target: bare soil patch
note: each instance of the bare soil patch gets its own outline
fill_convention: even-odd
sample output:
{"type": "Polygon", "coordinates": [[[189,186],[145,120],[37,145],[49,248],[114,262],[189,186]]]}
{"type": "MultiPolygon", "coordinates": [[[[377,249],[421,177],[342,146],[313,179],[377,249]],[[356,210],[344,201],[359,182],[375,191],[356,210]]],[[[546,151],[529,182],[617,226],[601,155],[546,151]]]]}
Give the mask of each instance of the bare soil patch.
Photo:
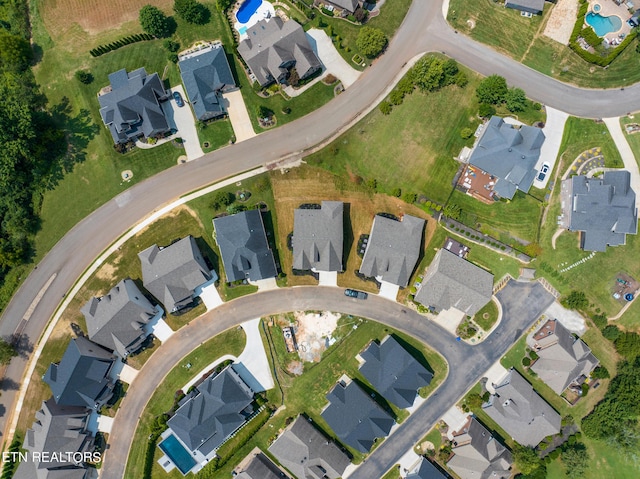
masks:
{"type": "Polygon", "coordinates": [[[42,13],[45,26],[52,37],[57,38],[67,33],[74,25],[78,25],[81,29],[91,35],[95,35],[101,32],[116,29],[124,23],[138,20],[138,13],[141,7],[148,3],[168,11],[173,2],[172,0],[112,0],[108,2],[97,0],[45,0],[42,5],[42,13]]]}
{"type": "Polygon", "coordinates": [[[573,28],[576,20],[576,16],[578,8],[578,0],[558,0],[557,4],[552,7],[553,9],[549,17],[544,31],[544,35],[564,45],[568,45],[573,28]]]}
{"type": "Polygon", "coordinates": [[[302,361],[307,362],[319,362],[323,353],[327,348],[329,342],[331,342],[333,332],[336,328],[341,315],[325,311],[320,313],[295,312],[294,315],[296,327],[296,335],[298,346],[298,353],[302,361]]]}

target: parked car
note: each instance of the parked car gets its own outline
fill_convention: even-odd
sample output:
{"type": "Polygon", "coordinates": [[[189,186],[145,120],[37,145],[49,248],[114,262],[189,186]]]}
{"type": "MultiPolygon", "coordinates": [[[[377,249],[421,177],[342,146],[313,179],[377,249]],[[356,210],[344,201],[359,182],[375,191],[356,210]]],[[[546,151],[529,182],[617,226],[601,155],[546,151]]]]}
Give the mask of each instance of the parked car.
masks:
{"type": "Polygon", "coordinates": [[[344,293],[345,295],[346,296],[358,299],[362,299],[363,300],[367,299],[368,295],[366,292],[350,289],[346,289],[344,293]]]}
{"type": "Polygon", "coordinates": [[[184,106],[184,102],[180,93],[180,92],[175,91],[177,92],[173,92],[173,97],[178,107],[182,107],[184,106]]]}
{"type": "Polygon", "coordinates": [[[550,166],[549,164],[545,162],[542,167],[540,172],[537,178],[538,181],[543,181],[546,176],[547,172],[548,173],[550,166]]]}

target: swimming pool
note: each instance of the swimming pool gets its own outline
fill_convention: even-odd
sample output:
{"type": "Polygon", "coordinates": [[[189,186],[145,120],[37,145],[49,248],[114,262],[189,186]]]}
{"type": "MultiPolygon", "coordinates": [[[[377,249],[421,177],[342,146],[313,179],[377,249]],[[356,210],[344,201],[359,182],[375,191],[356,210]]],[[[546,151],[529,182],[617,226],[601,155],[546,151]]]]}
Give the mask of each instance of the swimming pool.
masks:
{"type": "Polygon", "coordinates": [[[239,27],[238,31],[240,35],[242,35],[247,31],[247,27],[245,26],[244,26],[240,28],[239,27]]]}
{"type": "Polygon", "coordinates": [[[242,4],[239,9],[236,13],[237,20],[241,23],[247,23],[253,14],[257,11],[261,4],[263,0],[245,0],[242,4]]]}
{"type": "Polygon", "coordinates": [[[622,26],[622,21],[619,17],[615,15],[604,17],[597,13],[589,12],[585,18],[586,22],[592,27],[598,36],[603,37],[609,33],[618,31],[622,26]]]}
{"type": "Polygon", "coordinates": [[[597,13],[600,12],[601,8],[602,7],[598,4],[594,4],[592,7],[593,12],[597,13]]]}
{"type": "Polygon", "coordinates": [[[178,468],[184,476],[196,465],[196,462],[187,450],[181,445],[173,434],[171,434],[159,444],[160,449],[165,453],[178,468]]]}

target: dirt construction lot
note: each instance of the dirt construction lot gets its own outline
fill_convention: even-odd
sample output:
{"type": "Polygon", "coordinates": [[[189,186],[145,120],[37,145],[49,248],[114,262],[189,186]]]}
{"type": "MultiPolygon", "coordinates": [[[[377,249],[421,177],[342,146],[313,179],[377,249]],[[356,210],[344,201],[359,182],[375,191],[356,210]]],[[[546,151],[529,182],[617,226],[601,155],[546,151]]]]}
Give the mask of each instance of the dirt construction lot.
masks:
{"type": "Polygon", "coordinates": [[[140,8],[148,3],[168,11],[173,2],[172,0],[111,0],[107,2],[99,0],[43,0],[40,6],[46,28],[54,39],[62,35],[70,29],[74,24],[78,24],[82,29],[91,35],[116,28],[126,22],[137,20],[140,8]]]}

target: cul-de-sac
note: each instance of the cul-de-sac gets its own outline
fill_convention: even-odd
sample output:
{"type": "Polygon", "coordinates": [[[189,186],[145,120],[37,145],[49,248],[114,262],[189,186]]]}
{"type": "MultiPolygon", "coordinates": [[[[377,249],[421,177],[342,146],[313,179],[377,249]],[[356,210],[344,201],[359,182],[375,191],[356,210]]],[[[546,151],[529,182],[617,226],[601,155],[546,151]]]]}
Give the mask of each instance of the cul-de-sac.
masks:
{"type": "Polygon", "coordinates": [[[0,477],[22,479],[635,479],[640,476],[640,246],[637,211],[640,192],[640,0],[2,0],[0,12],[0,477]]]}

